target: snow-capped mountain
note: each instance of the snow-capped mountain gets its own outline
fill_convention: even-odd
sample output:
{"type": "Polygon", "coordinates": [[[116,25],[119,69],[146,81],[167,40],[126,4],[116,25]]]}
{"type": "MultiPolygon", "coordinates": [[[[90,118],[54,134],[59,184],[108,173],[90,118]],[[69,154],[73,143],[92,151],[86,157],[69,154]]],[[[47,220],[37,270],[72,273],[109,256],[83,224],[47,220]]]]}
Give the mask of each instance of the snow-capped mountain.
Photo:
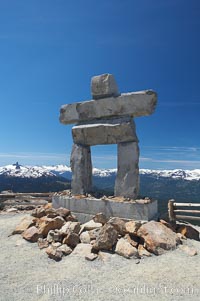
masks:
{"type": "Polygon", "coordinates": [[[155,170],[145,169],[141,169],[140,172],[141,175],[150,175],[159,178],[164,178],[181,179],[191,181],[196,180],[200,180],[200,169],[188,170],[177,169],[171,170],[155,170]]]}
{"type": "Polygon", "coordinates": [[[1,167],[0,168],[0,175],[8,176],[9,177],[28,178],[38,178],[43,176],[46,177],[54,177],[55,175],[54,173],[47,169],[42,167],[43,166],[23,166],[16,164],[12,164],[14,165],[8,165],[1,167]]]}
{"type": "MultiPolygon", "coordinates": [[[[16,164],[0,167],[0,175],[8,176],[13,177],[30,178],[49,177],[53,177],[58,176],[70,179],[71,177],[71,168],[65,165],[47,166],[23,166],[18,164],[18,161],[16,164]]],[[[200,180],[200,169],[190,170],[175,169],[173,170],[160,170],[140,169],[140,175],[147,175],[156,178],[164,178],[181,179],[189,181],[197,180],[196,181],[200,180]]],[[[93,168],[93,176],[101,178],[115,176],[117,169],[101,169],[93,168]]]]}

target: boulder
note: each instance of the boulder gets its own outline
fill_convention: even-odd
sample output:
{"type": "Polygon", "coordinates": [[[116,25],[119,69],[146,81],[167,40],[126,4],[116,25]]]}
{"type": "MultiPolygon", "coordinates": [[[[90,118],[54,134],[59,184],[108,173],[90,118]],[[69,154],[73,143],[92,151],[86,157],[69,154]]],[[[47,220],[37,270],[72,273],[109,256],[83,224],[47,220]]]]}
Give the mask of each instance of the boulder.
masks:
{"type": "Polygon", "coordinates": [[[92,230],[97,228],[101,228],[102,226],[102,224],[101,223],[97,223],[93,220],[91,220],[85,223],[81,226],[81,232],[84,230],[89,230],[87,231],[92,230]]]}
{"type": "Polygon", "coordinates": [[[95,243],[93,245],[92,249],[96,252],[100,250],[108,250],[112,249],[112,248],[117,241],[118,235],[118,233],[114,227],[110,224],[105,224],[101,229],[95,243]]]}
{"type": "Polygon", "coordinates": [[[39,227],[39,234],[40,234],[44,237],[46,237],[47,236],[49,231],[52,230],[59,229],[64,225],[65,221],[62,217],[58,216],[53,219],[51,218],[44,217],[40,220],[39,227]]]}
{"type": "Polygon", "coordinates": [[[81,228],[80,223],[78,222],[74,222],[68,221],[68,223],[67,221],[65,225],[64,223],[64,225],[60,230],[59,232],[64,236],[68,235],[70,233],[74,233],[78,234],[81,228]]]}
{"type": "Polygon", "coordinates": [[[94,222],[97,223],[101,223],[103,225],[108,221],[107,217],[102,213],[97,213],[93,218],[94,222]]]}
{"type": "Polygon", "coordinates": [[[66,208],[61,207],[57,209],[56,210],[57,214],[62,217],[65,218],[71,214],[71,211],[70,210],[66,208]]]}
{"type": "Polygon", "coordinates": [[[117,217],[112,217],[112,219],[111,217],[107,223],[108,224],[112,225],[117,232],[121,235],[125,235],[126,231],[125,224],[127,223],[123,222],[125,221],[117,217]]]}
{"type": "Polygon", "coordinates": [[[37,240],[38,246],[40,249],[47,248],[49,245],[48,241],[42,238],[38,238],[38,242],[37,240]]]}
{"type": "Polygon", "coordinates": [[[141,237],[144,240],[147,250],[157,255],[161,255],[162,254],[167,250],[174,250],[180,241],[175,233],[170,229],[161,223],[159,222],[154,221],[150,221],[140,227],[137,233],[137,235],[141,237]]]}
{"type": "Polygon", "coordinates": [[[84,257],[85,259],[85,256],[89,255],[91,252],[92,246],[91,244],[79,243],[74,249],[71,255],[76,256],[84,257]]]}
{"type": "Polygon", "coordinates": [[[42,207],[38,208],[36,208],[32,211],[31,215],[37,218],[40,218],[46,215],[45,209],[42,207]]]}
{"type": "Polygon", "coordinates": [[[161,223],[172,230],[172,231],[176,232],[175,226],[174,228],[173,225],[162,219],[160,219],[160,223],[161,223]]]}
{"type": "Polygon", "coordinates": [[[61,242],[62,240],[62,234],[58,231],[60,230],[51,230],[48,232],[47,239],[47,240],[49,243],[54,242],[61,242]]]}
{"type": "Polygon", "coordinates": [[[197,251],[194,247],[190,247],[186,245],[179,245],[179,248],[188,255],[191,256],[193,256],[197,255],[197,251]]]}
{"type": "Polygon", "coordinates": [[[199,235],[200,235],[199,231],[198,231],[190,225],[178,225],[177,228],[177,233],[181,233],[183,235],[187,238],[192,239],[199,241],[199,235]]]}
{"type": "Polygon", "coordinates": [[[64,254],[62,255],[67,255],[71,254],[72,250],[70,247],[65,244],[62,245],[57,248],[57,251],[60,251],[64,254]]]}
{"type": "Polygon", "coordinates": [[[79,242],[79,235],[75,233],[69,233],[63,240],[63,244],[66,244],[72,248],[76,247],[76,246],[79,242]]]}
{"type": "Polygon", "coordinates": [[[37,241],[39,237],[39,233],[38,229],[34,226],[33,226],[29,228],[23,232],[22,237],[28,241],[33,242],[37,242],[37,241]]]}
{"type": "Polygon", "coordinates": [[[137,234],[137,232],[142,224],[140,223],[142,222],[136,221],[130,220],[132,221],[126,222],[125,227],[127,233],[135,235],[137,234]]]}
{"type": "Polygon", "coordinates": [[[57,248],[50,246],[45,250],[47,254],[50,258],[55,260],[56,261],[60,261],[62,259],[63,253],[62,251],[57,249],[57,248]]]}
{"type": "Polygon", "coordinates": [[[137,248],[133,247],[126,239],[122,238],[120,238],[117,243],[116,245],[115,252],[116,253],[119,255],[120,255],[126,258],[137,257],[138,257],[138,253],[137,248]]]}
{"type": "Polygon", "coordinates": [[[85,231],[80,234],[80,239],[81,243],[85,243],[89,244],[90,242],[90,235],[88,231],[85,231]]]}
{"type": "Polygon", "coordinates": [[[67,222],[63,225],[59,231],[61,235],[62,234],[64,236],[65,236],[69,233],[69,229],[71,222],[69,221],[67,222]]]}
{"type": "Polygon", "coordinates": [[[81,227],[79,222],[70,222],[69,229],[67,230],[71,233],[75,233],[78,234],[80,231],[81,227]]]}
{"type": "Polygon", "coordinates": [[[14,231],[12,232],[13,236],[15,234],[20,234],[22,233],[30,227],[35,225],[36,221],[34,220],[36,219],[30,216],[25,216],[27,217],[24,217],[16,227],[14,231]]]}
{"type": "Polygon", "coordinates": [[[57,209],[51,208],[47,208],[49,209],[45,209],[45,212],[48,218],[54,218],[58,216],[59,215],[56,210],[57,209]]]}

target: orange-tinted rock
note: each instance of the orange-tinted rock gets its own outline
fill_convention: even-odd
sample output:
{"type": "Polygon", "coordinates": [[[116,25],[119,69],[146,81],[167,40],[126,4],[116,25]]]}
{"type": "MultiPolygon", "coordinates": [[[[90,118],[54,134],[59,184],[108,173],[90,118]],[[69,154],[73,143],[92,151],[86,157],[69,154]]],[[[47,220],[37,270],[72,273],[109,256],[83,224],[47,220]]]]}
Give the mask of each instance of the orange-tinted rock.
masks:
{"type": "Polygon", "coordinates": [[[126,239],[122,238],[120,238],[117,243],[116,245],[115,252],[116,253],[119,255],[120,255],[126,258],[137,257],[138,257],[138,252],[137,248],[133,247],[126,239]]]}
{"type": "Polygon", "coordinates": [[[138,236],[142,237],[145,243],[147,250],[157,255],[161,255],[162,254],[167,250],[174,250],[179,242],[180,242],[177,236],[173,231],[162,224],[162,223],[154,221],[150,221],[140,227],[137,233],[138,236]]]}
{"type": "Polygon", "coordinates": [[[15,234],[20,234],[22,233],[27,229],[34,225],[35,225],[36,221],[34,220],[36,219],[30,216],[26,216],[28,217],[24,217],[16,227],[14,231],[12,232],[13,236],[15,234]]]}
{"type": "Polygon", "coordinates": [[[49,231],[52,230],[59,229],[64,225],[65,221],[62,217],[58,216],[53,219],[51,218],[42,218],[40,223],[39,224],[39,234],[40,234],[44,237],[46,237],[49,231]]]}
{"type": "Polygon", "coordinates": [[[36,209],[32,211],[31,215],[37,218],[40,218],[46,215],[45,210],[43,207],[39,207],[41,208],[36,208],[36,209]]]}
{"type": "Polygon", "coordinates": [[[63,254],[61,250],[58,250],[58,249],[51,246],[50,246],[45,250],[46,252],[50,258],[55,260],[56,261],[60,261],[62,258],[63,254]]]}
{"type": "Polygon", "coordinates": [[[28,241],[33,242],[37,242],[38,238],[39,238],[39,234],[38,229],[34,226],[33,226],[29,228],[23,232],[22,237],[28,241]]]}
{"type": "Polygon", "coordinates": [[[67,255],[71,254],[72,250],[70,247],[65,244],[62,245],[57,248],[57,250],[62,252],[64,254],[62,255],[67,255]]]}
{"type": "Polygon", "coordinates": [[[45,209],[45,212],[48,218],[54,218],[59,215],[55,209],[53,208],[47,208],[49,209],[45,209]]]}
{"type": "Polygon", "coordinates": [[[136,235],[137,233],[137,232],[142,224],[140,222],[131,220],[131,221],[125,223],[125,228],[127,233],[136,235]]]}
{"type": "Polygon", "coordinates": [[[56,213],[57,211],[58,215],[64,218],[70,215],[71,213],[71,211],[70,210],[66,208],[61,207],[57,209],[56,208],[56,213]]]}
{"type": "Polygon", "coordinates": [[[46,203],[48,204],[44,205],[44,209],[47,209],[52,208],[52,203],[46,203]]]}

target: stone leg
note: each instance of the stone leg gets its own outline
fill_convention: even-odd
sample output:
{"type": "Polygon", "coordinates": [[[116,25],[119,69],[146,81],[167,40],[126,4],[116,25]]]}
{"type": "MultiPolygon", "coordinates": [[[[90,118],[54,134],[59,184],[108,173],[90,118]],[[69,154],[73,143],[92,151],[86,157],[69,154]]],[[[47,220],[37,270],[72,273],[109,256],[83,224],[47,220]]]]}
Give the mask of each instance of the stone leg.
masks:
{"type": "Polygon", "coordinates": [[[119,143],[118,146],[118,170],[116,179],[115,184],[115,188],[114,192],[116,196],[122,196],[131,198],[136,199],[139,191],[139,165],[138,167],[139,159],[139,147],[137,142],[128,142],[124,143],[119,143]]]}
{"type": "Polygon", "coordinates": [[[72,170],[72,181],[71,185],[72,189],[72,194],[76,195],[79,194],[84,194],[90,192],[92,187],[92,168],[91,155],[90,146],[85,146],[77,144],[74,144],[72,150],[70,161],[70,165],[72,170]]]}

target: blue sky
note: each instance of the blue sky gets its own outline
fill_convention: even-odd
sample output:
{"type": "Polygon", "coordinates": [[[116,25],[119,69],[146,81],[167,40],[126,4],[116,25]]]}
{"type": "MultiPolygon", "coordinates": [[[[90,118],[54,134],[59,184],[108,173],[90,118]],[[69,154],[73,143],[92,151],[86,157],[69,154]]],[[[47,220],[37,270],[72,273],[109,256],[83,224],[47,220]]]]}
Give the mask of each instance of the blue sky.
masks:
{"type": "MultiPolygon", "coordinates": [[[[148,89],[154,89],[158,94],[158,107],[152,116],[136,118],[137,131],[140,142],[140,168],[180,168],[189,169],[200,168],[200,98],[199,94],[200,70],[200,0],[103,0],[99,1],[89,0],[76,0],[72,1],[60,0],[0,0],[0,94],[1,106],[0,129],[0,166],[18,161],[22,164],[68,164],[72,145],[71,126],[65,126],[59,123],[59,109],[62,104],[91,99],[90,90],[90,80],[93,75],[108,73],[114,74],[121,92],[127,92],[148,89]]],[[[93,165],[97,167],[116,168],[116,145],[92,147],[93,165]]]]}

